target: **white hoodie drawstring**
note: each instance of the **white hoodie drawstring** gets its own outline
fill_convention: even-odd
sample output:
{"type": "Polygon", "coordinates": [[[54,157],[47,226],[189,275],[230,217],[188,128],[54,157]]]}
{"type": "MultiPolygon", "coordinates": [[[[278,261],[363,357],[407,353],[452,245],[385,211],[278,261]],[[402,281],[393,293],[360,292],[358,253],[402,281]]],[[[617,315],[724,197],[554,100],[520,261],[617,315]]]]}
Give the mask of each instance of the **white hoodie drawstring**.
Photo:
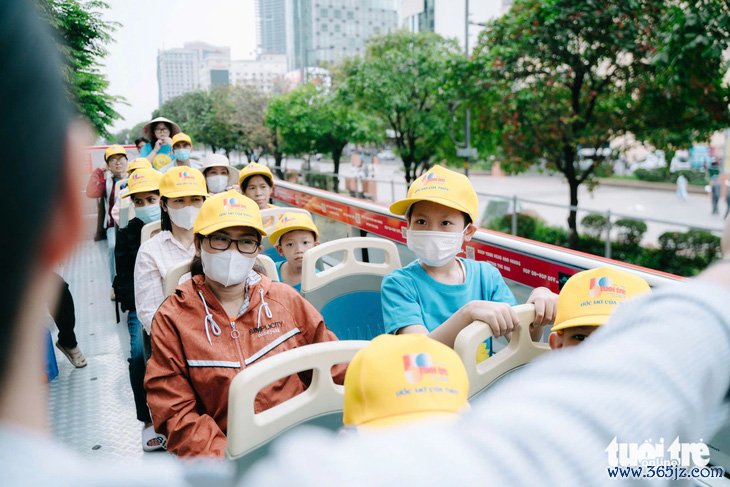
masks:
{"type": "Polygon", "coordinates": [[[209,328],[210,323],[210,328],[215,336],[219,336],[221,332],[219,325],[215,321],[207,306],[207,304],[200,290],[198,293],[204,306],[206,314],[204,320],[204,325],[206,333],[207,338],[210,345],[212,345],[209,328]]]}
{"type": "Polygon", "coordinates": [[[261,299],[261,303],[258,309],[257,323],[257,327],[261,326],[261,313],[262,307],[265,311],[266,315],[270,320],[273,316],[273,315],[269,307],[264,298],[264,292],[263,288],[259,288],[259,291],[261,299]]]}

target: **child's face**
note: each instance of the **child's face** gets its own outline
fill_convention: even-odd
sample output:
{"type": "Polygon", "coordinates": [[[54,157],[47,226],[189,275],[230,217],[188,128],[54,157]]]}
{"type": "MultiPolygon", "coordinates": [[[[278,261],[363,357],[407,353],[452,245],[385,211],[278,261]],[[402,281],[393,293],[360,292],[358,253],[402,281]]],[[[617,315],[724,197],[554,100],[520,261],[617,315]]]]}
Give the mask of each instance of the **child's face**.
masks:
{"type": "Polygon", "coordinates": [[[245,188],[243,188],[244,194],[256,202],[261,210],[268,207],[269,201],[272,191],[272,189],[264,177],[257,175],[249,179],[245,188]]]}
{"type": "Polygon", "coordinates": [[[127,159],[124,155],[118,154],[110,156],[107,160],[107,165],[109,169],[115,177],[120,177],[126,173],[127,165],[127,159]]]}
{"type": "MultiPolygon", "coordinates": [[[[440,204],[428,201],[421,201],[416,203],[412,206],[409,221],[409,229],[415,231],[437,231],[458,233],[463,232],[466,227],[465,215],[459,211],[440,204]]],[[[469,240],[476,229],[473,225],[469,225],[469,228],[465,234],[465,240],[469,240]]]]}
{"type": "Polygon", "coordinates": [[[561,348],[578,346],[599,327],[595,326],[580,326],[568,328],[551,333],[549,337],[549,342],[551,349],[555,350],[561,348]]]}
{"type": "Polygon", "coordinates": [[[276,246],[276,248],[280,255],[284,256],[288,263],[294,267],[301,268],[304,252],[309,249],[319,245],[319,242],[311,231],[307,230],[293,230],[283,235],[276,246]]]}
{"type": "Polygon", "coordinates": [[[146,206],[159,205],[159,195],[154,192],[139,192],[141,193],[136,193],[131,196],[133,203],[135,208],[141,208],[146,206]]]}

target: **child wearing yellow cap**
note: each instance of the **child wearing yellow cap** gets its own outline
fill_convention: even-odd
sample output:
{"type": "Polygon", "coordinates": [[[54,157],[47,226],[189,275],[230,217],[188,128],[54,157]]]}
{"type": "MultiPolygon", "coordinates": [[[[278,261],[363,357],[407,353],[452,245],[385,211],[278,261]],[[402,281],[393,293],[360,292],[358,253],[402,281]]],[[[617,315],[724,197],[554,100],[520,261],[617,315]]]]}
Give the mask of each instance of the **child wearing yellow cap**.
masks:
{"type": "Polygon", "coordinates": [[[649,284],[639,276],[615,268],[601,267],[577,273],[569,278],[563,287],[557,301],[557,315],[549,337],[549,343],[552,350],[580,345],[585,339],[606,322],[618,306],[626,300],[652,291],[649,284]]]}
{"type": "MultiPolygon", "coordinates": [[[[516,303],[514,296],[497,269],[488,263],[456,257],[462,250],[463,243],[471,239],[478,228],[474,225],[478,215],[478,198],[469,179],[463,175],[440,166],[435,166],[413,182],[405,199],[393,203],[389,209],[395,214],[406,216],[408,226],[406,235],[408,247],[418,257],[415,261],[385,277],[382,284],[382,297],[384,321],[387,333],[424,333],[452,347],[457,333],[475,320],[487,322],[496,337],[507,334],[519,324],[517,317],[510,307],[516,303]]],[[[543,325],[553,321],[557,296],[546,288],[536,288],[527,301],[536,304],[536,318],[531,327],[531,337],[540,339],[543,325]]]]}
{"type": "Polygon", "coordinates": [[[302,267],[304,253],[309,249],[319,245],[319,231],[309,215],[303,213],[287,212],[280,217],[269,238],[269,240],[276,250],[286,260],[275,263],[280,281],[290,285],[297,291],[301,291],[302,267]]]}
{"type": "Polygon", "coordinates": [[[242,168],[239,174],[239,180],[241,192],[256,202],[258,206],[261,210],[275,206],[270,203],[274,185],[272,171],[266,166],[258,163],[252,162],[242,168]]]}
{"type": "MultiPolygon", "coordinates": [[[[195,258],[192,265],[192,279],[182,284],[160,307],[155,315],[152,330],[152,355],[147,365],[145,387],[156,430],[168,435],[168,450],[179,456],[223,456],[226,443],[228,392],[230,381],[243,369],[277,353],[309,344],[338,339],[326,326],[319,312],[289,286],[257,273],[254,266],[265,232],[257,203],[237,191],[230,190],[211,197],[204,203],[195,222],[195,258]]],[[[259,392],[254,407],[256,412],[263,411],[303,392],[311,380],[310,373],[282,378],[259,392]]],[[[344,377],[344,367],[338,365],[334,379],[341,384],[344,377]]]]}
{"type": "Polygon", "coordinates": [[[193,167],[200,170],[200,165],[191,159],[192,143],[191,137],[183,132],[180,132],[172,137],[171,142],[172,149],[171,160],[165,165],[158,170],[164,174],[173,167],[193,167]]]}
{"type": "Polygon", "coordinates": [[[387,427],[417,422],[440,420],[455,420],[460,413],[468,409],[469,382],[466,370],[459,356],[450,348],[424,335],[412,334],[395,336],[384,334],[373,339],[368,346],[359,351],[348,366],[344,386],[343,422],[345,426],[362,428],[375,427],[387,427]]]}
{"type": "MultiPolygon", "coordinates": [[[[144,225],[160,219],[159,190],[162,174],[140,162],[142,167],[134,170],[128,180],[124,200],[131,200],[136,212],[125,228],[119,228],[115,253],[117,273],[114,283],[115,296],[123,311],[127,311],[127,322],[130,340],[129,377],[135,402],[137,419],[143,423],[142,436],[142,448],[146,451],[161,449],[164,445],[164,439],[154,431],[146,400],[143,384],[146,358],[144,348],[143,327],[138,317],[135,301],[135,287],[134,274],[135,264],[140,245],[141,231],[144,225]]],[[[137,159],[145,162],[150,163],[145,159],[137,159]]]]}

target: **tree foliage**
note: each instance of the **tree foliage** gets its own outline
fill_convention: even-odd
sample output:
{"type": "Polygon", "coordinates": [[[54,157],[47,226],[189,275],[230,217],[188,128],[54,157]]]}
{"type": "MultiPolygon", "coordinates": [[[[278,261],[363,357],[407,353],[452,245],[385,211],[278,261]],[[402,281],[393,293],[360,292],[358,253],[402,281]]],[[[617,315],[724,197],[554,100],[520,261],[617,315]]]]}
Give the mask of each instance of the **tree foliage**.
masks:
{"type": "MultiPolygon", "coordinates": [[[[698,19],[723,10],[716,1],[701,1],[689,4],[677,1],[649,0],[574,1],[570,0],[517,0],[506,15],[490,23],[480,36],[471,74],[479,107],[479,126],[491,141],[496,133],[507,170],[518,172],[536,163],[545,163],[549,169],[561,172],[567,179],[570,189],[570,205],[578,205],[578,186],[591,181],[601,159],[597,158],[587,167],[580,168],[577,156],[578,146],[602,147],[618,136],[632,131],[646,142],[684,144],[706,137],[710,132],[728,124],[728,89],[722,83],[725,63],[721,56],[727,37],[718,44],[700,39],[698,19]]],[[[576,211],[571,211],[568,220],[572,245],[577,242],[576,211]]]]}
{"type": "Polygon", "coordinates": [[[403,160],[406,180],[409,183],[431,164],[440,144],[449,137],[449,107],[450,95],[447,91],[451,62],[455,56],[460,56],[457,44],[434,33],[413,33],[402,31],[371,39],[363,58],[351,60],[344,67],[346,88],[360,108],[365,112],[377,116],[387,128],[393,132],[398,153],[403,160]]]}
{"type": "Polygon", "coordinates": [[[40,4],[49,21],[63,41],[61,48],[64,58],[67,62],[64,74],[71,96],[75,101],[79,112],[87,118],[101,136],[109,136],[108,128],[121,116],[113,108],[114,103],[123,102],[123,98],[108,93],[109,82],[99,69],[108,52],[105,46],[112,41],[111,34],[119,25],[103,20],[103,13],[109,6],[102,0],[40,0],[40,4]]]}

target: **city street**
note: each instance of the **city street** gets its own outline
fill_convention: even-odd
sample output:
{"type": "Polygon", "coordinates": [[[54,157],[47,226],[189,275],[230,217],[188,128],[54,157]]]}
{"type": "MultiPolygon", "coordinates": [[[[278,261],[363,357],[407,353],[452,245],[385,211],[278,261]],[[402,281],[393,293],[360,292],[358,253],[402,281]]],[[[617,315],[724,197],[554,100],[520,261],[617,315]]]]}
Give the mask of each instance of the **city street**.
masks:
{"type": "MultiPolygon", "coordinates": [[[[590,194],[585,186],[580,187],[579,204],[580,209],[606,214],[609,209],[614,214],[644,220],[651,218],[676,223],[670,224],[647,222],[648,228],[644,244],[655,244],[658,236],[667,231],[684,231],[693,226],[721,232],[726,205],[721,199],[719,215],[712,215],[710,195],[690,193],[686,202],[680,201],[673,191],[612,187],[600,185],[590,194]]],[[[519,202],[519,209],[538,215],[550,224],[567,226],[568,209],[552,207],[547,204],[568,205],[568,186],[561,175],[543,175],[531,173],[514,176],[493,177],[481,174],[471,175],[470,179],[480,195],[482,218],[490,199],[499,200],[505,198],[511,199],[513,195],[546,204],[519,202]]],[[[376,202],[386,204],[406,196],[406,188],[400,163],[376,165],[375,175],[377,186],[376,202]]],[[[351,174],[350,163],[342,163],[340,169],[341,189],[344,189],[344,178],[351,174]]],[[[313,170],[332,172],[332,163],[321,161],[313,164],[313,170]]],[[[302,161],[288,160],[285,166],[291,170],[298,170],[302,161]]],[[[588,212],[580,211],[578,217],[579,222],[588,212]]]]}

